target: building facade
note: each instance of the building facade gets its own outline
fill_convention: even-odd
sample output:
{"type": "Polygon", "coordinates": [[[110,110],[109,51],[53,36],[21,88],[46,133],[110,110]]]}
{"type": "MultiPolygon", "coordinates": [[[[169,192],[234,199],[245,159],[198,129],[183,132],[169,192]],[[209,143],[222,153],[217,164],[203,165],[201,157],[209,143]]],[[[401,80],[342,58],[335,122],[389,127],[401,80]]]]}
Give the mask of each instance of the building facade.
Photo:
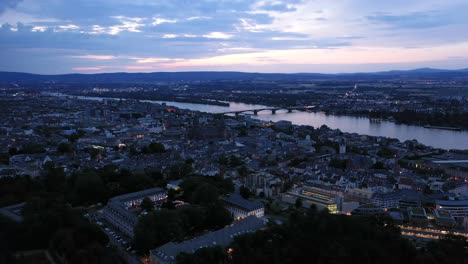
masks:
{"type": "Polygon", "coordinates": [[[223,199],[224,207],[230,212],[234,219],[240,219],[245,218],[251,215],[255,216],[259,218],[264,216],[264,206],[262,202],[256,201],[250,201],[245,199],[239,195],[235,194],[231,194],[223,199]]]}
{"type": "Polygon", "coordinates": [[[251,215],[229,226],[219,230],[211,232],[195,238],[178,243],[170,242],[150,251],[150,256],[151,264],[171,264],[175,263],[176,258],[179,253],[188,253],[190,254],[201,248],[217,246],[226,247],[232,242],[233,238],[239,235],[256,231],[260,229],[265,225],[263,221],[255,216],[251,215]]]}
{"type": "Polygon", "coordinates": [[[133,237],[133,227],[137,224],[138,220],[138,215],[131,211],[130,209],[134,208],[139,206],[144,198],[147,197],[154,202],[166,200],[167,196],[166,192],[160,188],[153,188],[137,192],[122,195],[111,198],[106,206],[103,211],[103,215],[105,219],[117,228],[122,232],[130,237],[133,237]]]}
{"type": "Polygon", "coordinates": [[[437,200],[436,203],[436,209],[439,210],[443,209],[444,210],[448,211],[455,220],[459,222],[463,221],[463,217],[468,217],[468,199],[464,199],[466,200],[437,200]]]}

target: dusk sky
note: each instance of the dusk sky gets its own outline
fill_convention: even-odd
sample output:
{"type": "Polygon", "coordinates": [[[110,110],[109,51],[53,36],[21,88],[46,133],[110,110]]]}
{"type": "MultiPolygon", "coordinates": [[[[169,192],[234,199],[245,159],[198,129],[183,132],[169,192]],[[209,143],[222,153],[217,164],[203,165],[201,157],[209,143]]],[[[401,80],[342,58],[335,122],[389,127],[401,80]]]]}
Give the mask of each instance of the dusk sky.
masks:
{"type": "Polygon", "coordinates": [[[306,1],[202,0],[29,0],[0,0],[0,71],[16,71],[47,74],[70,73],[127,72],[226,70],[256,72],[321,72],[325,73],[375,71],[427,67],[453,69],[468,68],[468,0],[395,0],[387,1],[365,0],[310,0],[306,1]]]}

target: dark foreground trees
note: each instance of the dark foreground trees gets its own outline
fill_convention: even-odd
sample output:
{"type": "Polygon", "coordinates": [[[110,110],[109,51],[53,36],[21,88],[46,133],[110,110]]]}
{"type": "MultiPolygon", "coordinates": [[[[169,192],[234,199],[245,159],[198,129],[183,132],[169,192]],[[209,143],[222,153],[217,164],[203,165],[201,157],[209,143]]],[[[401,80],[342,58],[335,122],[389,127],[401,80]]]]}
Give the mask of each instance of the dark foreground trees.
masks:
{"type": "Polygon", "coordinates": [[[259,264],[266,263],[270,264],[309,263],[357,263],[370,264],[377,263],[386,264],[415,263],[456,263],[468,263],[468,245],[464,238],[453,236],[437,241],[430,242],[426,247],[418,250],[407,240],[401,237],[398,227],[392,224],[391,220],[384,217],[353,217],[338,215],[332,215],[312,209],[306,214],[296,213],[292,215],[288,223],[280,226],[276,224],[268,229],[236,237],[230,247],[231,254],[224,250],[222,255],[218,255],[219,249],[206,249],[202,252],[197,251],[193,254],[183,254],[177,258],[177,263],[208,263],[259,264]],[[209,256],[211,262],[204,262],[201,256],[209,256]]]}
{"type": "Polygon", "coordinates": [[[108,237],[95,225],[89,222],[81,216],[81,212],[73,209],[65,203],[63,198],[46,195],[32,197],[28,200],[23,210],[24,221],[19,223],[0,218],[0,263],[15,263],[1,261],[11,259],[13,252],[17,251],[37,249],[49,249],[53,256],[65,263],[122,263],[114,251],[106,247],[108,243],[108,237]]]}
{"type": "Polygon", "coordinates": [[[166,210],[156,211],[140,218],[137,225],[134,230],[135,235],[133,243],[135,248],[139,254],[147,254],[148,251],[171,241],[181,241],[197,235],[205,230],[212,230],[222,228],[232,222],[232,215],[219,203],[217,202],[206,207],[196,206],[187,206],[174,210],[166,210]]]}

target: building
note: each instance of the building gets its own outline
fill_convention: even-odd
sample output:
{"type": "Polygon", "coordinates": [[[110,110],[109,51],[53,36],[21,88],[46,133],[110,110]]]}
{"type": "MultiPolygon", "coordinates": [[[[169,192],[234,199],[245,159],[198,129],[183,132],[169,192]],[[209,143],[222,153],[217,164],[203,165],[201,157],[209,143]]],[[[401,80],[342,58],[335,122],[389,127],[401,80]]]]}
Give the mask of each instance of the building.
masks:
{"type": "Polygon", "coordinates": [[[425,209],[421,207],[409,207],[407,208],[409,220],[413,223],[416,224],[427,224],[428,220],[428,218],[425,209]]]}
{"type": "Polygon", "coordinates": [[[26,203],[18,203],[20,204],[16,204],[1,208],[0,209],[0,215],[1,215],[10,219],[14,221],[19,222],[23,221],[23,218],[22,211],[25,204],[26,203]]]}
{"type": "Polygon", "coordinates": [[[263,191],[263,195],[267,198],[277,197],[281,188],[282,184],[282,180],[268,173],[262,172],[261,173],[249,174],[246,178],[246,182],[245,186],[252,192],[259,196],[263,191]]]}
{"type": "Polygon", "coordinates": [[[193,239],[184,241],[180,243],[176,243],[170,242],[150,251],[151,264],[170,264],[174,263],[178,254],[183,253],[193,253],[197,250],[203,248],[216,246],[227,247],[232,242],[233,238],[239,235],[256,231],[264,227],[264,222],[260,219],[251,215],[229,226],[219,230],[211,232],[193,239]]]}
{"type": "Polygon", "coordinates": [[[292,129],[292,123],[291,121],[281,120],[274,123],[274,127],[282,131],[290,131],[288,130],[292,129]]]}
{"type": "Polygon", "coordinates": [[[400,189],[399,195],[400,193],[399,202],[399,208],[402,209],[406,209],[409,207],[422,207],[421,193],[415,190],[405,189],[401,190],[400,189]]]}
{"type": "Polygon", "coordinates": [[[103,211],[104,218],[113,225],[121,231],[130,237],[133,237],[133,227],[137,224],[138,219],[138,214],[130,209],[138,207],[144,198],[147,197],[153,201],[161,201],[167,198],[167,194],[163,189],[159,188],[154,188],[136,192],[122,195],[111,198],[107,204],[103,211]]]}
{"type": "Polygon", "coordinates": [[[398,208],[399,206],[400,195],[397,193],[393,192],[387,193],[382,192],[378,192],[373,195],[372,200],[372,204],[383,209],[398,208]]]}
{"type": "Polygon", "coordinates": [[[448,211],[453,217],[456,221],[460,221],[461,222],[465,216],[468,216],[468,199],[464,199],[466,200],[436,200],[436,209],[438,210],[442,209],[448,211]]]}
{"type": "Polygon", "coordinates": [[[455,195],[468,196],[468,184],[467,182],[463,182],[461,183],[460,183],[455,187],[449,190],[447,191],[455,195]]]}
{"type": "Polygon", "coordinates": [[[456,222],[452,215],[451,215],[449,211],[445,210],[434,210],[434,217],[438,226],[445,227],[451,227],[449,228],[456,226],[456,222]]]}
{"type": "Polygon", "coordinates": [[[356,201],[362,204],[366,204],[371,203],[372,196],[374,195],[374,191],[372,189],[368,188],[351,188],[353,189],[349,189],[344,193],[346,201],[347,200],[354,201],[356,201]]]}
{"type": "Polygon", "coordinates": [[[315,187],[305,186],[297,190],[288,192],[282,195],[282,200],[289,203],[294,204],[297,199],[302,199],[303,206],[308,207],[315,205],[319,209],[327,209],[331,213],[338,213],[341,209],[343,201],[342,197],[336,193],[323,189],[315,187]]]}
{"type": "Polygon", "coordinates": [[[355,209],[350,213],[353,215],[373,215],[384,214],[384,210],[383,209],[372,204],[364,204],[355,209]]]}
{"type": "Polygon", "coordinates": [[[234,219],[241,219],[251,215],[253,215],[260,218],[264,216],[264,204],[259,201],[250,201],[245,199],[239,195],[235,194],[231,194],[223,199],[224,203],[224,207],[231,213],[234,219]]]}

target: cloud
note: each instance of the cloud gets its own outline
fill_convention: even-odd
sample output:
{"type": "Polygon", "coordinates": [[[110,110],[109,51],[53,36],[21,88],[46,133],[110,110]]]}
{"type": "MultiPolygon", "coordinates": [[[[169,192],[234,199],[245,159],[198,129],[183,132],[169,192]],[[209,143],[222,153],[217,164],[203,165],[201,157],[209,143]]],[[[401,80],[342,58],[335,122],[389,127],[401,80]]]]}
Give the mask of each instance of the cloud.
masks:
{"type": "Polygon", "coordinates": [[[80,55],[78,56],[70,56],[73,58],[85,59],[92,60],[112,60],[117,58],[117,57],[109,55],[80,55]]]}
{"type": "Polygon", "coordinates": [[[45,32],[48,28],[49,27],[43,26],[35,26],[30,30],[33,32],[45,32]]]}
{"type": "Polygon", "coordinates": [[[151,25],[155,26],[165,23],[175,23],[178,21],[174,19],[167,19],[161,18],[157,17],[159,18],[153,18],[153,23],[152,21],[151,25]]]}
{"type": "Polygon", "coordinates": [[[260,7],[264,10],[272,11],[285,12],[291,12],[296,10],[296,9],[293,5],[285,3],[286,2],[273,2],[269,3],[266,3],[260,7]]]}
{"type": "MultiPolygon", "coordinates": [[[[323,54],[340,54],[346,59],[349,53],[360,57],[356,63],[375,62],[371,52],[376,50],[406,54],[409,46],[414,51],[444,47],[468,42],[468,18],[465,13],[468,8],[467,0],[398,0],[386,1],[364,0],[344,0],[340,1],[320,0],[309,1],[295,0],[205,0],[193,1],[181,0],[161,1],[139,0],[74,0],[60,1],[56,0],[22,1],[0,0],[0,70],[60,72],[73,68],[101,68],[97,71],[126,70],[150,70],[167,67],[188,69],[192,67],[210,67],[217,69],[216,62],[226,68],[232,67],[226,61],[231,58],[233,65],[244,65],[250,62],[261,69],[271,69],[268,63],[290,63],[310,65],[323,54]],[[298,61],[293,55],[282,56],[290,51],[298,52],[302,57],[313,56],[309,61],[298,61]],[[356,53],[358,49],[365,50],[369,53],[356,53]],[[106,69],[101,63],[106,60],[106,69]]],[[[464,50],[457,49],[458,54],[448,50],[438,60],[464,55],[464,50]]],[[[424,55],[429,62],[437,59],[426,51],[424,55]]],[[[339,63],[332,55],[327,63],[339,63]]],[[[450,59],[458,64],[463,60],[450,59]]],[[[421,58],[408,57],[419,62],[421,58]]]]}
{"type": "Polygon", "coordinates": [[[183,59],[179,58],[164,58],[152,57],[148,57],[146,58],[132,58],[134,59],[136,63],[167,63],[172,62],[183,61],[183,59]]]}
{"type": "Polygon", "coordinates": [[[217,39],[229,39],[233,37],[233,35],[221,32],[211,32],[202,36],[206,38],[217,39]]]}
{"type": "Polygon", "coordinates": [[[188,21],[197,20],[211,19],[211,17],[205,16],[195,16],[187,18],[188,21]]]}
{"type": "Polygon", "coordinates": [[[59,25],[56,30],[59,31],[63,31],[76,30],[80,29],[80,27],[76,25],[70,24],[66,25],[59,25]]]}
{"type": "Polygon", "coordinates": [[[446,25],[452,22],[452,17],[446,17],[437,12],[415,12],[410,14],[398,15],[392,15],[384,13],[379,13],[366,17],[372,23],[378,24],[385,25],[398,28],[406,28],[423,29],[427,28],[438,27],[446,25]]]}
{"type": "Polygon", "coordinates": [[[74,71],[99,71],[104,69],[104,67],[75,67],[71,69],[74,71]]]}
{"type": "Polygon", "coordinates": [[[164,34],[162,38],[170,39],[171,38],[175,38],[179,36],[175,34],[164,34]]]}
{"type": "Polygon", "coordinates": [[[23,1],[21,0],[4,0],[0,1],[0,14],[2,14],[6,9],[11,8],[11,9],[16,7],[18,4],[19,3],[23,1]]]}

